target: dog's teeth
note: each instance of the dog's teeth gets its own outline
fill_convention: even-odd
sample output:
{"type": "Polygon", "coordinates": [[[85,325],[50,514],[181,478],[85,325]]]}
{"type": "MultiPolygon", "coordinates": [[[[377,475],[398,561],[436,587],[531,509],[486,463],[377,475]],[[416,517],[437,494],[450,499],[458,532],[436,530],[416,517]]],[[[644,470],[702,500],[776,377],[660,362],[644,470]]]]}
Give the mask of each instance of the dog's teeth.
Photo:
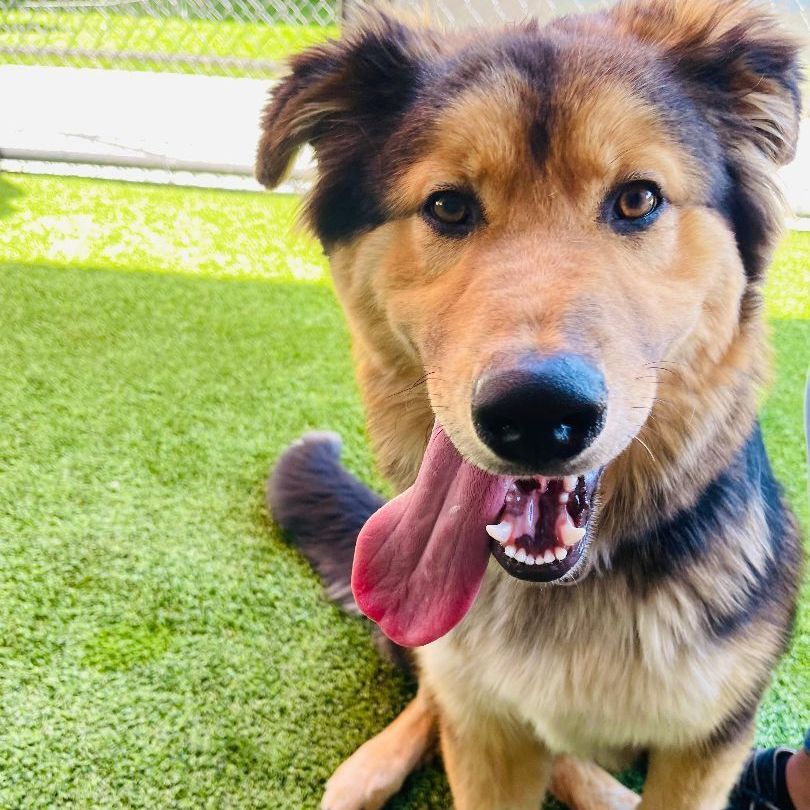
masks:
{"type": "Polygon", "coordinates": [[[515,559],[519,562],[524,563],[527,557],[525,549],[521,548],[515,553],[515,559]]]}
{"type": "Polygon", "coordinates": [[[577,528],[571,523],[570,518],[565,523],[558,527],[559,539],[568,547],[572,546],[582,540],[586,532],[586,528],[577,528]]]}
{"type": "Polygon", "coordinates": [[[550,550],[546,550],[543,556],[543,560],[546,564],[554,562],[556,558],[554,553],[550,550]]]}
{"type": "Polygon", "coordinates": [[[561,561],[567,557],[568,552],[566,548],[560,547],[556,547],[554,550],[554,557],[559,561],[561,561]]]}
{"type": "Polygon", "coordinates": [[[568,492],[562,492],[558,497],[558,503],[563,505],[568,503],[570,495],[568,492]]]}
{"type": "Polygon", "coordinates": [[[577,476],[565,476],[563,479],[563,487],[566,492],[570,492],[574,491],[577,481],[577,476]]]}
{"type": "Polygon", "coordinates": [[[514,545],[508,545],[504,547],[504,552],[509,558],[514,558],[517,552],[517,547],[514,545]]]}
{"type": "Polygon", "coordinates": [[[512,525],[507,521],[503,521],[498,524],[492,524],[486,525],[485,529],[488,535],[502,545],[508,541],[512,531],[512,525]]]}
{"type": "Polygon", "coordinates": [[[534,565],[535,563],[535,557],[531,554],[527,554],[525,562],[525,564],[530,565],[534,565]]]}

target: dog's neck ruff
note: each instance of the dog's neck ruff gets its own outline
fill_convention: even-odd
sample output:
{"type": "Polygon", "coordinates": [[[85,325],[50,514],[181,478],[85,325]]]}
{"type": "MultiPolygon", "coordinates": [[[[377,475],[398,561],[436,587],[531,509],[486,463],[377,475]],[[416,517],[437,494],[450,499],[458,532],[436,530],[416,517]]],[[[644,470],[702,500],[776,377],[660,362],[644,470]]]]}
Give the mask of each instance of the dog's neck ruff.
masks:
{"type": "Polygon", "coordinates": [[[357,540],[351,584],[358,605],[392,640],[404,646],[422,646],[449,632],[465,616],[480,589],[490,554],[514,577],[535,581],[552,581],[572,576],[587,545],[587,522],[599,473],[580,477],[519,479],[491,474],[464,461],[441,426],[436,422],[414,485],[377,511],[364,526],[357,540]]]}

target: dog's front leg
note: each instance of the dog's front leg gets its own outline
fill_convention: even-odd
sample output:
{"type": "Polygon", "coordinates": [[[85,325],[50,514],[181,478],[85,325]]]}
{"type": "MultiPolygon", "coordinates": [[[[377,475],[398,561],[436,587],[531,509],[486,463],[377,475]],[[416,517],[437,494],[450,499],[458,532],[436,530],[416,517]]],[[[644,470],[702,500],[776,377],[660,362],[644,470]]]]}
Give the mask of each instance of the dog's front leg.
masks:
{"type": "Polygon", "coordinates": [[[398,717],[382,731],[364,744],[339,766],[327,783],[321,806],[322,810],[377,810],[400,789],[406,777],[429,756],[434,747],[436,728],[435,710],[424,686],[398,717]]]}
{"type": "Polygon", "coordinates": [[[639,810],[723,810],[727,805],[728,794],[739,776],[752,742],[752,733],[747,733],[733,742],[713,747],[706,745],[678,751],[657,749],[651,752],[649,769],[639,810]]]}
{"type": "Polygon", "coordinates": [[[441,707],[439,714],[440,743],[446,772],[453,796],[455,810],[537,810],[545,793],[551,770],[551,756],[531,731],[518,721],[494,713],[482,712],[479,706],[471,705],[451,714],[441,707]]]}
{"type": "Polygon", "coordinates": [[[559,756],[554,758],[550,791],[558,800],[573,810],[637,810],[640,800],[640,796],[627,788],[607,772],[593,763],[569,756],[559,756]]]}

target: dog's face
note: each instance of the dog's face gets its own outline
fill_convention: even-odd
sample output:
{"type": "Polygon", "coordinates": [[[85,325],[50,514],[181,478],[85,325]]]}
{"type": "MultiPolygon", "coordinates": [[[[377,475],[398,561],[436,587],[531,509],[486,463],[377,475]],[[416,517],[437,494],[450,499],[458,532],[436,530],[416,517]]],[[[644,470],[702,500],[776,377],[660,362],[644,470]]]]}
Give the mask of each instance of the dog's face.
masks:
{"type": "MultiPolygon", "coordinates": [[[[424,134],[424,145],[386,191],[385,205],[395,216],[364,239],[382,258],[375,266],[356,266],[385,309],[386,319],[428,372],[427,387],[443,425],[464,457],[499,474],[575,475],[605,465],[622,450],[645,423],[656,394],[656,366],[666,366],[702,328],[713,346],[726,346],[736,325],[746,280],[731,228],[720,207],[728,191],[727,180],[717,171],[719,147],[692,104],[660,89],[661,69],[643,46],[629,50],[636,62],[623,65],[626,50],[597,44],[584,51],[580,38],[548,43],[537,35],[510,35],[460,59],[454,70],[467,81],[451,81],[452,97],[443,97],[424,134]],[[579,417],[585,438],[571,441],[573,453],[511,452],[498,432],[497,406],[483,428],[476,403],[483,389],[509,386],[508,376],[529,378],[545,357],[566,358],[571,375],[594,375],[595,393],[575,391],[566,413],[573,432],[579,417]],[[501,53],[495,65],[480,65],[489,48],[501,53]],[[677,105],[683,118],[676,123],[671,105],[677,105]]],[[[519,403],[504,407],[503,421],[521,433],[519,403]]],[[[536,438],[546,448],[548,436],[536,438]]]]}
{"type": "MultiPolygon", "coordinates": [[[[314,143],[321,175],[310,202],[309,218],[331,255],[339,291],[356,334],[390,362],[425,375],[432,410],[461,456],[477,468],[524,483],[523,497],[569,475],[580,481],[549,489],[553,495],[590,502],[597,473],[635,439],[651,414],[662,375],[717,360],[727,351],[741,322],[756,308],[757,289],[780,217],[772,187],[772,171],[792,156],[798,124],[796,45],[746,2],[659,2],[622,5],[606,15],[565,19],[541,30],[531,23],[489,34],[443,38],[383,20],[347,41],[302,55],[267,110],[257,173],[266,184],[275,185],[300,142],[314,143]]],[[[554,580],[572,569],[558,559],[545,572],[554,580]]],[[[569,507],[575,528],[588,519],[569,507]]]]}

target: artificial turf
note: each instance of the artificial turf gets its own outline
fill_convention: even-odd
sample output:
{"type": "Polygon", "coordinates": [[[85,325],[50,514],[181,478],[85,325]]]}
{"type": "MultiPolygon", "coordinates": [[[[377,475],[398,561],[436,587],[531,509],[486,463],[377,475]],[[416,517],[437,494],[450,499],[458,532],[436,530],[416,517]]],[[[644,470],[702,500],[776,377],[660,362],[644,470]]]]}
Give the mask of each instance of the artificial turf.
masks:
{"type": "MultiPolygon", "coordinates": [[[[411,685],[375,652],[366,626],[331,607],[306,564],[284,543],[265,512],[261,490],[267,470],[283,447],[305,430],[330,427],[344,435],[347,466],[378,485],[365,441],[345,330],[318,248],[306,235],[291,232],[295,198],[4,174],[0,186],[0,807],[315,808],[326,776],[346,755],[390,720],[411,695],[411,685]]],[[[808,519],[800,407],[810,344],[810,234],[793,233],[782,246],[769,286],[768,312],[776,345],[777,381],[764,409],[764,428],[773,461],[806,528],[808,519]]],[[[760,743],[798,742],[810,717],[810,617],[804,609],[794,643],[759,716],[760,743]]],[[[414,775],[392,808],[446,809],[450,804],[441,770],[434,765],[414,775]]]]}

